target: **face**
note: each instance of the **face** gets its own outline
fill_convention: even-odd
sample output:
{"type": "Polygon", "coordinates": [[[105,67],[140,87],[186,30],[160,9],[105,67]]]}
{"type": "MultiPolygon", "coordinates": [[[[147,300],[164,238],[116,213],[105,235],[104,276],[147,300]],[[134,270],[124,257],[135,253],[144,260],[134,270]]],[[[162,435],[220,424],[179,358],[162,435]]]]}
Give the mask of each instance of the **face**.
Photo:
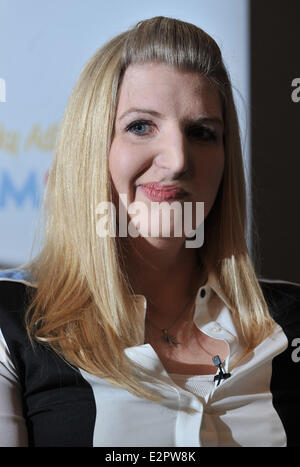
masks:
{"type": "MultiPolygon", "coordinates": [[[[139,201],[149,208],[153,201],[165,201],[169,203],[175,200],[180,203],[191,202],[194,208],[196,202],[204,202],[204,218],[208,215],[214,203],[223,174],[224,164],[223,129],[222,109],[219,94],[207,79],[196,73],[178,71],[165,64],[149,63],[129,66],[125,72],[119,92],[113,139],[109,156],[109,169],[116,196],[122,194],[127,195],[127,205],[139,201]],[[185,191],[183,192],[153,190],[149,183],[158,183],[162,185],[172,185],[185,191]]],[[[143,223],[150,220],[149,215],[140,218],[139,230],[143,231],[143,223]]],[[[133,214],[128,215],[133,220],[133,214]]]]}

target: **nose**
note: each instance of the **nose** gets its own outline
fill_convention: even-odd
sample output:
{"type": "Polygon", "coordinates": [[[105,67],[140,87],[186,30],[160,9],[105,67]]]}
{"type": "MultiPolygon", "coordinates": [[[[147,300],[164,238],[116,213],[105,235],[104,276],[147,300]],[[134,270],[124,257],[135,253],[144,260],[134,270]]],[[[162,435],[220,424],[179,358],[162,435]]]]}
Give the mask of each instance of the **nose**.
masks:
{"type": "Polygon", "coordinates": [[[178,126],[174,126],[165,131],[163,140],[163,144],[157,158],[156,163],[159,167],[166,169],[175,177],[188,171],[190,163],[190,152],[188,142],[186,137],[182,130],[178,126]]]}

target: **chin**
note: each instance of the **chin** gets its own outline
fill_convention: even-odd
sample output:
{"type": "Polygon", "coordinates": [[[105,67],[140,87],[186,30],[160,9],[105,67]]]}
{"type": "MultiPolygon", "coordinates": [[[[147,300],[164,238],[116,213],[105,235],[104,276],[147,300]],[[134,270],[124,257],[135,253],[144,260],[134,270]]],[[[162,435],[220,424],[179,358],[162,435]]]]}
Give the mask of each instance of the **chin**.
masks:
{"type": "Polygon", "coordinates": [[[163,250],[175,248],[177,249],[183,245],[185,241],[185,239],[183,236],[182,238],[178,237],[169,238],[163,237],[143,237],[147,244],[155,248],[155,249],[159,249],[163,250]]]}

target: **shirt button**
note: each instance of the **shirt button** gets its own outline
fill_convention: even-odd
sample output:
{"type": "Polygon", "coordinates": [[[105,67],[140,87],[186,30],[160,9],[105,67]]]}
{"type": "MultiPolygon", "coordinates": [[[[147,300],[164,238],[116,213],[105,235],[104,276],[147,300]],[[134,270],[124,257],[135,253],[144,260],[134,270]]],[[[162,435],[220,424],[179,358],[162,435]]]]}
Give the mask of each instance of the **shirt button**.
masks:
{"type": "Polygon", "coordinates": [[[201,289],[200,294],[201,297],[204,298],[206,294],[206,290],[205,289],[201,289]]]}
{"type": "Polygon", "coordinates": [[[214,326],[211,330],[212,332],[217,333],[221,331],[221,327],[219,326],[214,326]]]}

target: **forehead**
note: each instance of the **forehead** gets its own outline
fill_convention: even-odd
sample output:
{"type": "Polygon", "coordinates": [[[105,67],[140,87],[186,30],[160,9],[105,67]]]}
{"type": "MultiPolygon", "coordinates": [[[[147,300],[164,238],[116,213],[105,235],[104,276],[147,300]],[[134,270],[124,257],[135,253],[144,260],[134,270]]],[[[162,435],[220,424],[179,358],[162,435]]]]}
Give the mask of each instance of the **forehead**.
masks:
{"type": "Polygon", "coordinates": [[[164,107],[173,112],[200,112],[207,111],[217,113],[221,116],[221,102],[218,90],[203,76],[199,73],[195,72],[177,70],[170,66],[165,64],[151,63],[130,65],[125,71],[119,91],[118,102],[118,114],[123,113],[129,107],[145,107],[149,106],[149,102],[157,106],[161,109],[164,107]]]}

